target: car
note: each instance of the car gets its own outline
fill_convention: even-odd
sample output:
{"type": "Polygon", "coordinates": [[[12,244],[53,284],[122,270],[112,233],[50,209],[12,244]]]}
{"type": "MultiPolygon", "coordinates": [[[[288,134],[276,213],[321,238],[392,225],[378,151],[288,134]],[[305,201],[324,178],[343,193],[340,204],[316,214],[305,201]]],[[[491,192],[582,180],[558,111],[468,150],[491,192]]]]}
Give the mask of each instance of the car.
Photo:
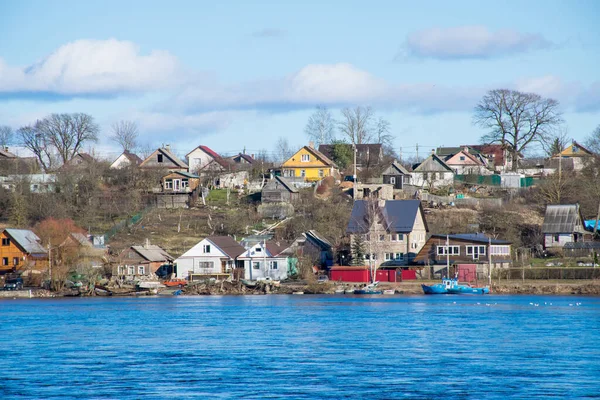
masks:
{"type": "Polygon", "coordinates": [[[23,279],[21,278],[10,278],[6,280],[4,284],[4,290],[19,290],[23,289],[23,279]]]}
{"type": "Polygon", "coordinates": [[[182,288],[188,284],[187,280],[183,279],[175,279],[165,282],[164,281],[164,285],[168,287],[177,287],[182,288]]]}

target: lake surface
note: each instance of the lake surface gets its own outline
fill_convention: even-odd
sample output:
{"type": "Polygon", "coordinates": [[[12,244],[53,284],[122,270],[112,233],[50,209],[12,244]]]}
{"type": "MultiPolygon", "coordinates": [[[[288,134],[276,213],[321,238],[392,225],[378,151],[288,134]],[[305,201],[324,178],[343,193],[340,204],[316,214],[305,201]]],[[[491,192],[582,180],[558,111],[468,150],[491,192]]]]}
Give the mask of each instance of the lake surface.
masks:
{"type": "Polygon", "coordinates": [[[392,399],[397,398],[600,398],[600,298],[543,296],[412,296],[390,297],[320,296],[271,296],[213,297],[108,298],[0,300],[0,398],[50,399],[55,398],[133,399],[198,398],[392,399]]]}

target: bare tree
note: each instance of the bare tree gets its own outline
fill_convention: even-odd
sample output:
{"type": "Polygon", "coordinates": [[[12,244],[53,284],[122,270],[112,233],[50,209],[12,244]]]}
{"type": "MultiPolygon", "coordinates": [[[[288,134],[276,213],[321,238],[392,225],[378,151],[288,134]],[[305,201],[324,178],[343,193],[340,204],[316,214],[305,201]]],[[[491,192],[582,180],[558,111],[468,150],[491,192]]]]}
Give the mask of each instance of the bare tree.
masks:
{"type": "Polygon", "coordinates": [[[375,123],[374,118],[374,113],[371,107],[366,107],[358,106],[354,108],[345,108],[341,111],[342,115],[342,119],[338,123],[338,127],[343,136],[348,139],[352,145],[368,143],[373,139],[374,133],[374,127],[375,123]]]}
{"type": "Polygon", "coordinates": [[[517,172],[518,164],[518,155],[533,143],[543,144],[547,142],[552,133],[562,122],[561,113],[559,109],[559,103],[553,99],[547,99],[535,94],[504,89],[490,90],[482,99],[475,108],[473,122],[477,125],[490,131],[481,138],[484,143],[499,143],[512,155],[512,170],[517,172]]]}
{"type": "Polygon", "coordinates": [[[304,131],[311,141],[314,142],[317,148],[320,144],[330,143],[334,138],[334,122],[328,109],[324,106],[317,106],[315,112],[310,116],[304,131]]]}
{"type": "Polygon", "coordinates": [[[4,126],[0,126],[0,149],[7,147],[12,144],[14,135],[13,131],[11,127],[6,125],[4,126]]]}
{"type": "Polygon", "coordinates": [[[380,116],[377,120],[375,130],[377,144],[382,144],[385,148],[392,147],[393,136],[390,132],[390,122],[380,116]]]}
{"type": "Polygon", "coordinates": [[[276,143],[276,153],[278,160],[278,161],[283,162],[282,163],[288,159],[294,154],[292,149],[291,148],[287,139],[283,137],[279,137],[276,143]]]}
{"type": "Polygon", "coordinates": [[[20,142],[23,146],[31,151],[37,158],[44,171],[50,170],[55,164],[55,155],[53,151],[53,148],[46,138],[38,129],[39,120],[35,125],[27,125],[17,130],[17,134],[20,142]]]}
{"type": "Polygon", "coordinates": [[[132,121],[122,120],[112,124],[111,128],[113,133],[110,139],[120,145],[124,151],[131,151],[137,147],[137,141],[139,134],[138,128],[136,123],[132,121]]]}
{"type": "Polygon", "coordinates": [[[600,125],[598,125],[590,135],[586,138],[585,143],[586,148],[591,151],[597,155],[600,155],[600,125]]]}
{"type": "Polygon", "coordinates": [[[82,113],[75,113],[71,114],[53,114],[36,123],[35,128],[44,139],[55,148],[61,161],[65,163],[69,162],[82,148],[85,143],[90,142],[97,142],[99,129],[92,116],[82,113]]]}

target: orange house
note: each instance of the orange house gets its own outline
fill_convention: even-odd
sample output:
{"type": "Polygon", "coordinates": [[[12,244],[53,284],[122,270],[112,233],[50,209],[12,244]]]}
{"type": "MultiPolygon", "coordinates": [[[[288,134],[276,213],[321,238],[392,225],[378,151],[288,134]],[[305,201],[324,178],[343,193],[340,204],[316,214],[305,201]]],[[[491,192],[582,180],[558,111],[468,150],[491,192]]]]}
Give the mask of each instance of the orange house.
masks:
{"type": "Polygon", "coordinates": [[[48,254],[46,250],[42,245],[40,239],[36,234],[29,230],[19,229],[4,229],[0,234],[0,274],[23,271],[31,269],[39,271],[47,270],[48,266],[48,254]]]}

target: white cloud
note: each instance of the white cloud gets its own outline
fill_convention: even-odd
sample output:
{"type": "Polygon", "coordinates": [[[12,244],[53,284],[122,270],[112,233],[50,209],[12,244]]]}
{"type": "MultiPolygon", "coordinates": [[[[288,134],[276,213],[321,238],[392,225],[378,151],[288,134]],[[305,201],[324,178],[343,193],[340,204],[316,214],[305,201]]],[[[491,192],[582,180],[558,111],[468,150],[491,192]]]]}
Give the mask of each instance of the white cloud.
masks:
{"type": "Polygon", "coordinates": [[[407,38],[404,49],[405,55],[421,58],[452,59],[477,58],[489,58],[541,49],[551,46],[550,42],[538,34],[521,33],[510,29],[505,29],[492,32],[485,26],[474,25],[448,28],[433,28],[412,33],[407,38]]]}
{"type": "Polygon", "coordinates": [[[182,70],[176,58],[166,51],[155,50],[145,55],[141,54],[139,47],[130,41],[108,40],[80,40],[63,45],[44,59],[26,68],[9,66],[0,58],[0,93],[6,94],[31,93],[50,93],[67,96],[78,95],[111,95],[126,92],[136,92],[167,88],[181,82],[182,70]]]}

